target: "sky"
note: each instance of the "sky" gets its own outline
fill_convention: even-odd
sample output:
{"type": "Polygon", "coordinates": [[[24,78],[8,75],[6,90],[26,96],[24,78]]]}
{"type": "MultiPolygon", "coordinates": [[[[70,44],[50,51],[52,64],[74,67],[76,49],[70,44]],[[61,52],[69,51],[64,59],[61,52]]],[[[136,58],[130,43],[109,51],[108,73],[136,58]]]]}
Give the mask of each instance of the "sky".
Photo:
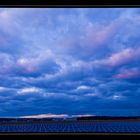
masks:
{"type": "Polygon", "coordinates": [[[140,115],[140,8],[0,8],[0,117],[26,117],[31,116],[35,117],[46,116],[57,116],[82,115],[108,115],[127,116],[140,115]]]}

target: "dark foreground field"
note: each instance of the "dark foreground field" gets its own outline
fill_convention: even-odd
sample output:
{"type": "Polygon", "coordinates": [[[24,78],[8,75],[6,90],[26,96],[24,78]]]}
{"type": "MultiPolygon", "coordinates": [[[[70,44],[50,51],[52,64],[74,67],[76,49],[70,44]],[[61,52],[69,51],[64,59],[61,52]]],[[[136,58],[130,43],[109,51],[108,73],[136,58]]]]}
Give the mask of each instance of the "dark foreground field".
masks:
{"type": "Polygon", "coordinates": [[[1,123],[0,126],[0,131],[1,133],[6,132],[31,132],[29,133],[36,132],[55,133],[57,132],[62,133],[70,132],[77,133],[75,132],[91,133],[89,132],[96,133],[115,133],[119,132],[120,133],[122,132],[127,133],[140,132],[140,122],[138,119],[137,121],[133,120],[125,121],[127,120],[95,120],[97,121],[91,120],[81,120],[79,121],[53,121],[31,122],[16,122],[12,123],[12,122],[5,123],[1,123]]]}

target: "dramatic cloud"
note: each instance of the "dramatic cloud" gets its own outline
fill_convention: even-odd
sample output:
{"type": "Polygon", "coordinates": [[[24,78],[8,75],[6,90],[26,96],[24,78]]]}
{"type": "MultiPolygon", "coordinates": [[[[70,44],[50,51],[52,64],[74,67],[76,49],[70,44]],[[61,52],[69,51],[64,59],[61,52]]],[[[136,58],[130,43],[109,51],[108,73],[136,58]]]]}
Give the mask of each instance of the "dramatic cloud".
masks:
{"type": "Polygon", "coordinates": [[[105,60],[95,61],[98,63],[99,61],[99,64],[103,64],[105,65],[114,67],[123,65],[131,63],[135,61],[138,61],[140,58],[140,51],[139,47],[138,49],[126,48],[128,49],[120,50],[120,52],[113,54],[108,58],[104,59],[105,60]]]}
{"type": "Polygon", "coordinates": [[[0,117],[59,117],[91,115],[140,115],[140,106],[139,102],[140,96],[140,16],[140,8],[1,8],[0,11],[0,107],[0,117]]]}

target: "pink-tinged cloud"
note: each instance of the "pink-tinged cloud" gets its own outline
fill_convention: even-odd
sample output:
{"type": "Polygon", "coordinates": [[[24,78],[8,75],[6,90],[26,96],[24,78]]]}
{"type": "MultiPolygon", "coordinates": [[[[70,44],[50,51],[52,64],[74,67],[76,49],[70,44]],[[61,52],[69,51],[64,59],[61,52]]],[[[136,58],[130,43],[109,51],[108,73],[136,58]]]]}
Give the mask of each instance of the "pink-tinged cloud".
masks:
{"type": "Polygon", "coordinates": [[[87,114],[80,114],[78,115],[72,115],[72,117],[86,117],[95,116],[97,115],[87,114]]]}
{"type": "Polygon", "coordinates": [[[42,114],[38,115],[24,116],[19,117],[22,118],[64,118],[77,117],[86,117],[95,116],[97,115],[87,114],[83,114],[75,115],[61,114],[54,114],[48,113],[50,114],[42,114]]]}
{"type": "Polygon", "coordinates": [[[129,48],[125,49],[119,52],[113,54],[109,57],[105,59],[98,61],[97,60],[97,64],[101,64],[113,67],[119,66],[130,63],[131,62],[132,64],[132,61],[139,59],[140,59],[140,48],[136,49],[129,48]]]}
{"type": "Polygon", "coordinates": [[[53,114],[49,113],[51,114],[42,114],[38,115],[24,116],[19,117],[21,118],[65,118],[69,116],[70,115],[64,114],[53,114]]]}
{"type": "Polygon", "coordinates": [[[26,57],[22,57],[17,60],[17,66],[19,69],[21,73],[29,74],[32,73],[40,71],[42,69],[43,65],[44,65],[48,64],[46,63],[53,59],[53,56],[51,52],[49,51],[43,51],[42,53],[42,51],[37,55],[39,56],[33,57],[29,57],[31,58],[26,57]]]}
{"type": "Polygon", "coordinates": [[[113,22],[113,23],[110,24],[106,26],[101,26],[101,25],[97,27],[93,27],[95,26],[91,27],[91,26],[87,27],[87,31],[86,35],[87,33],[86,37],[88,38],[84,39],[88,42],[87,43],[91,44],[88,46],[91,46],[95,48],[100,46],[101,45],[105,44],[109,39],[110,41],[110,38],[114,36],[118,28],[118,25],[120,24],[117,24],[113,22]]]}
{"type": "Polygon", "coordinates": [[[136,69],[129,69],[131,70],[125,69],[127,70],[124,70],[120,73],[114,76],[115,78],[120,79],[130,79],[140,77],[140,70],[136,69]]]}
{"type": "Polygon", "coordinates": [[[77,34],[69,34],[65,36],[60,40],[58,44],[61,44],[57,46],[56,51],[61,53],[76,54],[77,54],[76,52],[78,51],[80,55],[76,55],[80,57],[80,56],[91,55],[89,54],[93,55],[93,52],[95,52],[105,46],[110,41],[117,31],[119,24],[113,23],[108,24],[110,25],[95,25],[91,23],[92,24],[82,29],[83,31],[82,33],[78,32],[77,34]]]}
{"type": "Polygon", "coordinates": [[[19,67],[21,72],[24,73],[31,73],[37,71],[37,64],[31,60],[26,58],[22,58],[18,60],[17,63],[18,67],[19,67]]]}

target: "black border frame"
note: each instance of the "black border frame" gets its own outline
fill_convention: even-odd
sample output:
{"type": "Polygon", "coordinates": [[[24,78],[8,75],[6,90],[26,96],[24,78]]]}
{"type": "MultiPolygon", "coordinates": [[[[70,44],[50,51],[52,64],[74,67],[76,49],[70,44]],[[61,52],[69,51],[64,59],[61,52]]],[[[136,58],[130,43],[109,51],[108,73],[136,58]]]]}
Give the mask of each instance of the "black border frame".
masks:
{"type": "MultiPolygon", "coordinates": [[[[137,1],[132,0],[125,2],[125,0],[120,2],[119,1],[109,0],[108,1],[106,0],[98,1],[100,0],[72,0],[53,0],[55,1],[49,0],[27,0],[2,0],[4,1],[0,1],[0,8],[62,8],[60,7],[69,8],[93,8],[99,7],[108,8],[127,8],[139,7],[140,9],[140,1],[137,0],[137,1]]],[[[59,139],[64,137],[64,138],[68,136],[68,138],[78,138],[79,136],[82,138],[92,137],[94,136],[96,138],[100,138],[105,139],[103,138],[108,138],[112,137],[117,138],[121,137],[124,138],[124,137],[133,138],[134,136],[139,137],[140,135],[140,133],[90,133],[68,133],[64,134],[60,133],[61,134],[53,133],[49,134],[35,133],[0,133],[0,137],[16,138],[15,137],[15,136],[18,138],[22,137],[23,138],[30,138],[32,137],[37,138],[41,137],[42,138],[46,138],[46,136],[52,139],[55,138],[59,139]]]]}

